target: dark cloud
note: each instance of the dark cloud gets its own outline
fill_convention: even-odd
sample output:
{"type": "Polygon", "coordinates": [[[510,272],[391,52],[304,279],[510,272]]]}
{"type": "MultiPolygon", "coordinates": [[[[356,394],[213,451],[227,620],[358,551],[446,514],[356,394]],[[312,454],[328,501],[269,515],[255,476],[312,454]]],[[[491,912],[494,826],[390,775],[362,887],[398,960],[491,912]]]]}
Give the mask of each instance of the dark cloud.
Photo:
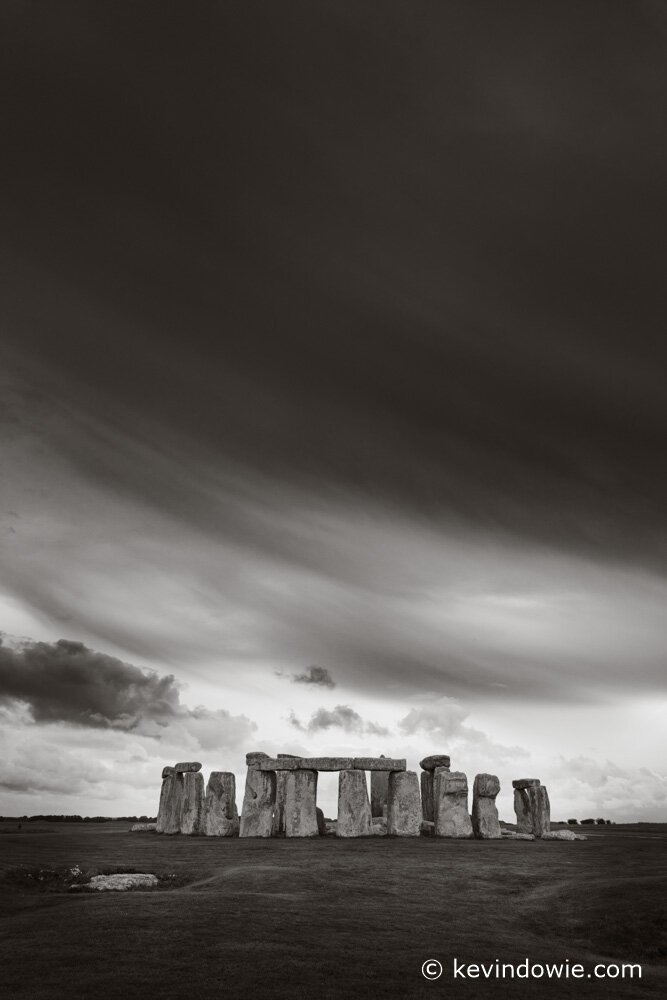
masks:
{"type": "Polygon", "coordinates": [[[322,707],[316,710],[307,724],[303,724],[293,712],[289,716],[289,721],[292,726],[302,732],[314,733],[332,728],[340,728],[347,732],[359,734],[385,736],[390,732],[387,728],[370,721],[364,720],[361,715],[348,705],[337,705],[332,711],[322,707]]]}
{"type": "Polygon", "coordinates": [[[145,718],[167,721],[181,710],[178,689],[173,675],[161,676],[89,649],[81,643],[61,639],[54,643],[29,643],[16,650],[4,645],[0,646],[0,700],[28,702],[36,722],[65,722],[91,727],[133,729],[145,718]]]}
{"type": "Polygon", "coordinates": [[[208,466],[241,469],[312,489],[323,501],[344,489],[436,520],[456,514],[469,522],[607,556],[664,562],[665,427],[662,246],[665,229],[667,41],[653,4],[610,2],[603,10],[575,3],[535,6],[509,0],[501,5],[388,4],[381,17],[351,1],[328,7],[200,6],[190,19],[149,4],[10,5],[2,12],[7,104],[4,132],[3,235],[8,278],[3,317],[9,367],[33,395],[51,394],[78,412],[79,434],[53,432],[52,444],[94,480],[143,498],[211,530],[229,530],[223,506],[178,479],[194,453],[208,466]],[[120,433],[150,446],[159,460],[145,463],[120,433]]]}
{"type": "Polygon", "coordinates": [[[22,703],[28,705],[35,723],[65,722],[75,726],[138,732],[158,737],[168,729],[183,731],[197,740],[203,748],[235,746],[257,728],[246,716],[233,716],[225,710],[211,710],[201,706],[190,708],[180,702],[179,688],[173,675],[160,675],[153,671],[146,671],[108,655],[90,650],[83,643],[61,639],[54,643],[25,642],[16,648],[3,644],[0,637],[0,704],[22,703]]]}
{"type": "Polygon", "coordinates": [[[291,675],[294,683],[300,683],[325,687],[333,689],[336,685],[327,668],[315,665],[310,665],[304,673],[291,675]]]}

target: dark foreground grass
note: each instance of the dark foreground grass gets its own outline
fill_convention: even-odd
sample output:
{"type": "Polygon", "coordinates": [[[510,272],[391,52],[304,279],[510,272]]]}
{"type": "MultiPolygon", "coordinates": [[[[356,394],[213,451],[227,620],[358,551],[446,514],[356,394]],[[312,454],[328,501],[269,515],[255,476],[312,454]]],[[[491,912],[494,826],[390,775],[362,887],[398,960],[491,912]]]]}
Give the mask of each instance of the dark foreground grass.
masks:
{"type": "Polygon", "coordinates": [[[667,826],[593,827],[588,842],[485,842],[387,839],[294,841],[227,840],[130,834],[124,824],[32,824],[0,826],[0,992],[8,1000],[96,1000],[264,998],[430,998],[455,997],[653,998],[665,995],[665,908],[667,826]],[[463,962],[581,962],[589,973],[597,962],[642,963],[642,979],[453,980],[453,957],[463,962]],[[160,875],[161,889],[126,893],[83,894],[66,892],[69,870],[78,866],[83,872],[144,871],[160,875]],[[440,959],[445,971],[437,982],[426,982],[419,971],[428,958],[440,959]]]}

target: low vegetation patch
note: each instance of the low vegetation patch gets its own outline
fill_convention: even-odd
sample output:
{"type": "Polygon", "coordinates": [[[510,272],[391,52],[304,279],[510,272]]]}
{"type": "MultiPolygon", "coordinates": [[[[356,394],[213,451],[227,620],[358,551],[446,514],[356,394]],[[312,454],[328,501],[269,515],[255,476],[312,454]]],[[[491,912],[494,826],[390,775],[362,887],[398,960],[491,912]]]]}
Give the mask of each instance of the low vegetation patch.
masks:
{"type": "MultiPolygon", "coordinates": [[[[6,889],[25,892],[46,893],[64,893],[75,889],[80,892],[85,890],[87,884],[95,875],[109,875],[146,873],[146,869],[139,869],[130,867],[110,866],[90,868],[83,868],[76,864],[71,866],[50,867],[20,866],[7,870],[1,879],[6,889]]],[[[170,890],[188,884],[194,877],[182,872],[175,873],[164,870],[156,870],[149,873],[157,875],[158,883],[155,887],[138,886],[125,890],[133,892],[140,891],[149,892],[170,890]]]]}

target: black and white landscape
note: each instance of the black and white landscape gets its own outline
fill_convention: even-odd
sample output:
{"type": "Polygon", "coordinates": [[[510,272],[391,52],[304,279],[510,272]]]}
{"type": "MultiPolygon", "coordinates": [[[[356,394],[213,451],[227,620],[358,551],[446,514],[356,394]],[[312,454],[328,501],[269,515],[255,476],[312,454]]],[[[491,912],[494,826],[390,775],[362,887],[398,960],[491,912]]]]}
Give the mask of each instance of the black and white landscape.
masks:
{"type": "MultiPolygon", "coordinates": [[[[4,867],[14,902],[26,899],[25,936],[8,908],[17,941],[49,941],[54,965],[68,950],[59,930],[93,926],[86,982],[11,980],[8,997],[142,996],[156,980],[95,966],[114,934],[109,897],[34,895],[26,887],[31,869],[154,872],[179,879],[160,896],[172,920],[230,866],[240,865],[248,892],[269,894],[258,911],[234,895],[246,939],[279,949],[277,895],[287,924],[302,904],[287,897],[303,856],[318,875],[302,888],[309,908],[327,892],[326,920],[338,927],[349,907],[349,939],[323,944],[320,977],[299,952],[260,961],[266,997],[423,996],[442,987],[408,971],[420,953],[444,959],[454,911],[467,944],[475,939],[476,910],[444,873],[457,863],[483,885],[486,864],[499,872],[477,958],[500,959],[524,933],[520,923],[495,940],[496,919],[521,873],[526,918],[538,937],[560,922],[569,929],[560,952],[659,961],[654,903],[642,903],[647,878],[665,876],[657,858],[667,820],[667,460],[665,269],[667,221],[667,5],[663,2],[359,2],[48,2],[8,0],[0,6],[0,65],[2,69],[0,400],[0,805],[4,867]],[[162,766],[198,760],[205,771],[234,772],[240,814],[247,752],[307,758],[401,758],[413,772],[426,754],[451,754],[453,770],[499,776],[499,820],[514,824],[512,780],[531,774],[549,788],[552,821],[604,817],[584,845],[375,840],[359,844],[171,838],[107,828],[17,822],[32,815],[157,817],[162,766]],[[404,937],[428,915],[404,963],[395,939],[367,937],[345,886],[353,871],[363,895],[392,871],[384,902],[404,937]],[[569,907],[586,878],[601,887],[576,935],[569,907]],[[626,891],[636,935],[603,922],[626,891]],[[540,873],[547,873],[565,902],[536,912],[540,873]],[[365,948],[369,979],[332,973],[365,948]],[[376,971],[384,947],[396,978],[376,971]],[[624,869],[624,889],[603,879],[624,869]],[[435,878],[440,900],[425,898],[435,878]]],[[[336,819],[338,775],[320,773],[316,801],[327,818],[336,819]]],[[[236,950],[225,981],[236,992],[259,995],[236,950]]],[[[196,982],[199,996],[221,996],[220,969],[196,982]]],[[[161,996],[190,996],[166,969],[161,996]]],[[[609,986],[609,996],[651,995],[628,983],[609,986]]],[[[559,984],[560,996],[585,996],[583,986],[559,984]]],[[[135,890],[117,904],[137,908],[135,890]]]]}

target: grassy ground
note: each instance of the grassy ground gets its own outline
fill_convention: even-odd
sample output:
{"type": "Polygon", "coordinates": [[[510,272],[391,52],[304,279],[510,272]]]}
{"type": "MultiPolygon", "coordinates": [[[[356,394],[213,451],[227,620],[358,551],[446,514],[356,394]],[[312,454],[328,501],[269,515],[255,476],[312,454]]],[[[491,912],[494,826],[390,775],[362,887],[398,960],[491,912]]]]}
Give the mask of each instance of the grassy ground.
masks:
{"type": "Polygon", "coordinates": [[[336,998],[508,997],[607,998],[658,997],[667,993],[664,905],[667,874],[667,826],[588,827],[588,842],[491,842],[393,839],[277,841],[174,837],[128,833],[129,824],[72,824],[0,824],[0,994],[8,1000],[92,1000],[150,998],[165,1000],[224,998],[336,998]],[[453,980],[452,958],[465,962],[581,962],[589,973],[596,962],[637,962],[643,965],[642,980],[453,980]],[[63,892],[62,872],[77,865],[86,872],[122,870],[154,872],[164,879],[161,890],[95,894],[63,892]],[[445,971],[437,982],[427,982],[420,973],[423,961],[440,959],[445,971]]]}

